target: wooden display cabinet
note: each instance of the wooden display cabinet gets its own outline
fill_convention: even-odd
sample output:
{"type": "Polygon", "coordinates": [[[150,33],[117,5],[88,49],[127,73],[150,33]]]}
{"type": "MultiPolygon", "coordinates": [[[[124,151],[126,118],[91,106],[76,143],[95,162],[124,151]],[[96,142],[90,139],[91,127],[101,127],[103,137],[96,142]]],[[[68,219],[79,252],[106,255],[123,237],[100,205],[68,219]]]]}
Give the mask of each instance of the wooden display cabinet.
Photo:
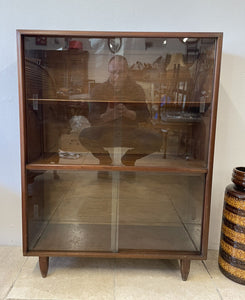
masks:
{"type": "Polygon", "coordinates": [[[23,233],[23,255],[39,257],[40,268],[43,277],[47,276],[49,257],[58,256],[169,259],[179,259],[182,279],[187,280],[191,260],[204,260],[207,255],[210,203],[217,103],[222,43],[222,33],[174,33],[112,32],[43,31],[17,30],[21,142],[23,233]]]}

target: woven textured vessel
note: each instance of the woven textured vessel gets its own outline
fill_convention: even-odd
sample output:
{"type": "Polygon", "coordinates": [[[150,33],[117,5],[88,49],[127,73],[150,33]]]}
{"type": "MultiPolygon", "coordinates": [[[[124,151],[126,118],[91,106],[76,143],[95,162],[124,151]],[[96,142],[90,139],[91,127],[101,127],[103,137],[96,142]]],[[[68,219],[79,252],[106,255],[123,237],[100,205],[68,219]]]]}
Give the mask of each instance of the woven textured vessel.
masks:
{"type": "Polygon", "coordinates": [[[225,192],[224,206],[223,213],[223,220],[222,224],[220,245],[219,258],[219,267],[223,274],[227,277],[234,281],[245,285],[245,167],[238,167],[233,170],[232,178],[233,184],[227,185],[225,192]]]}

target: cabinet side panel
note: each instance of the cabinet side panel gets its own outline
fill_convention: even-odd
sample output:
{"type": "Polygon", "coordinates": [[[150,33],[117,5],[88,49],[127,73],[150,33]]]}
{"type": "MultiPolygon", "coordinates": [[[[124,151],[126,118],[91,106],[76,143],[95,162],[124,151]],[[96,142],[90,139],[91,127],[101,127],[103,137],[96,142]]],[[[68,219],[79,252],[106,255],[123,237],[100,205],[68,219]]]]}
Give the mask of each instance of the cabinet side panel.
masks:
{"type": "Polygon", "coordinates": [[[23,251],[25,255],[27,248],[27,238],[26,215],[26,207],[25,203],[26,193],[26,173],[25,169],[26,159],[26,139],[25,118],[26,120],[24,105],[25,94],[24,83],[24,67],[23,62],[24,58],[23,45],[23,37],[20,31],[17,31],[17,48],[18,70],[18,80],[19,102],[19,107],[20,129],[20,139],[21,161],[21,172],[22,204],[22,227],[23,251]]]}
{"type": "Polygon", "coordinates": [[[202,252],[203,256],[207,257],[208,239],[209,227],[210,213],[210,209],[211,193],[212,185],[213,165],[214,155],[215,137],[216,125],[217,113],[218,97],[219,87],[220,73],[221,63],[222,47],[223,35],[220,33],[217,39],[216,52],[215,62],[214,81],[213,99],[212,104],[211,125],[209,139],[210,140],[208,154],[209,152],[208,159],[208,172],[206,178],[205,192],[204,207],[203,223],[202,244],[202,252]]]}

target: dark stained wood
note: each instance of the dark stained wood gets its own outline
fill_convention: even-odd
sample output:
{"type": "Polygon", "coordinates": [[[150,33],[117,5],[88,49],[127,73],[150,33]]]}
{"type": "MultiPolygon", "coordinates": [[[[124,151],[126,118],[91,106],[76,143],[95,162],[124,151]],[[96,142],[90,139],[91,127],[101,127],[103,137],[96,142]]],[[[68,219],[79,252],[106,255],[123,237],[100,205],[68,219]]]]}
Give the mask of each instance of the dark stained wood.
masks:
{"type": "Polygon", "coordinates": [[[45,278],[47,276],[49,264],[49,257],[45,257],[41,256],[39,258],[39,265],[42,277],[45,278]]]}
{"type": "Polygon", "coordinates": [[[19,106],[20,128],[20,135],[21,167],[21,176],[22,198],[22,227],[23,235],[22,233],[23,245],[23,253],[26,254],[27,252],[27,224],[26,220],[27,216],[26,205],[26,193],[27,187],[25,166],[26,162],[26,134],[25,123],[26,117],[24,101],[25,97],[24,68],[24,58],[23,39],[20,33],[21,32],[17,32],[17,46],[18,80],[19,102],[19,106]]]}
{"type": "Polygon", "coordinates": [[[112,252],[99,251],[75,251],[69,252],[71,251],[45,251],[41,250],[35,251],[31,251],[31,250],[27,252],[26,256],[41,256],[39,255],[50,257],[82,257],[111,258],[117,258],[121,259],[125,258],[142,259],[184,259],[187,257],[191,260],[203,260],[204,256],[201,255],[199,251],[173,251],[168,250],[168,251],[164,250],[160,251],[144,250],[128,250],[120,250],[116,253],[112,252]]]}
{"type": "MultiPolygon", "coordinates": [[[[211,190],[213,164],[215,133],[219,80],[221,59],[222,37],[222,33],[204,33],[170,32],[166,33],[158,32],[116,32],[90,31],[86,32],[78,31],[63,31],[31,30],[17,30],[18,62],[18,75],[19,79],[18,83],[19,91],[20,119],[21,155],[22,199],[23,248],[24,255],[31,256],[39,256],[39,260],[40,270],[43,277],[47,276],[50,256],[98,257],[119,258],[136,258],[159,259],[180,259],[180,268],[182,279],[187,280],[190,268],[190,260],[205,260],[207,256],[211,190]],[[27,99],[31,105],[32,98],[26,99],[26,92],[23,40],[25,36],[37,36],[35,35],[54,37],[54,36],[67,37],[94,37],[105,38],[119,36],[119,37],[158,38],[182,38],[186,37],[211,38],[215,38],[217,42],[214,75],[211,115],[211,124],[209,134],[208,163],[206,167],[202,161],[172,161],[165,158],[163,165],[155,166],[150,165],[129,167],[121,166],[86,165],[64,164],[58,164],[57,156],[54,160],[55,163],[51,163],[45,159],[39,159],[27,164],[27,134],[26,125],[27,119],[25,107],[27,99]],[[201,251],[168,251],[164,250],[159,251],[147,250],[134,250],[128,249],[120,250],[116,253],[100,251],[102,252],[74,251],[59,251],[60,249],[53,251],[34,251],[29,249],[28,244],[28,219],[27,178],[27,170],[41,171],[52,170],[56,171],[59,170],[86,170],[97,171],[101,170],[112,171],[162,172],[171,173],[183,173],[193,175],[202,174],[206,174],[206,179],[204,196],[201,247],[201,251]]],[[[48,99],[38,99],[39,103],[46,107],[50,104],[58,102],[66,103],[69,99],[57,99],[53,96],[48,99]]],[[[69,102],[89,102],[92,100],[84,99],[77,100],[69,100],[69,102]]],[[[186,104],[193,107],[197,104],[187,100],[186,104]]]]}
{"type": "Polygon", "coordinates": [[[213,37],[215,38],[224,36],[219,32],[200,32],[202,33],[196,32],[121,32],[95,31],[74,31],[52,30],[26,30],[18,29],[17,32],[22,35],[27,35],[31,36],[35,35],[56,36],[72,36],[95,37],[113,37],[117,36],[124,37],[157,37],[176,38],[193,37],[201,38],[204,37],[213,37]]]}
{"type": "Polygon", "coordinates": [[[162,166],[157,167],[143,166],[133,166],[135,167],[127,166],[117,166],[95,165],[69,165],[55,164],[37,163],[27,164],[26,169],[29,170],[89,170],[94,171],[98,170],[117,171],[126,171],[151,172],[155,172],[178,173],[190,173],[203,174],[207,173],[207,169],[206,168],[196,167],[181,166],[181,162],[180,161],[179,166],[180,167],[174,166],[171,167],[171,164],[161,167],[162,166]]]}
{"type": "Polygon", "coordinates": [[[180,259],[180,269],[183,282],[184,281],[186,281],[188,277],[190,269],[190,265],[191,261],[190,259],[184,258],[185,259],[180,259]]]}

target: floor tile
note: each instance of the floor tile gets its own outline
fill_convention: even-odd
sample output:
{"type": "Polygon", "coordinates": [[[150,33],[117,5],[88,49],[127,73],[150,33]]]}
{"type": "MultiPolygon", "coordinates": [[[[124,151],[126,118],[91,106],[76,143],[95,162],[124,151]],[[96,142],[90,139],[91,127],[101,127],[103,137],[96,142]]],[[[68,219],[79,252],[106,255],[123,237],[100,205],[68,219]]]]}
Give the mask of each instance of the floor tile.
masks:
{"type": "Polygon", "coordinates": [[[137,299],[144,300],[166,299],[169,300],[188,299],[236,300],[245,299],[245,286],[236,283],[225,277],[220,271],[218,267],[218,251],[209,251],[207,261],[192,261],[189,276],[186,282],[182,281],[179,269],[179,264],[177,260],[155,260],[133,259],[114,259],[80,258],[67,257],[51,258],[48,275],[45,279],[41,277],[37,257],[23,257],[22,252],[20,247],[0,247],[0,299],[11,300],[70,300],[68,299],[123,300],[137,299]]]}
{"type": "Polygon", "coordinates": [[[188,280],[186,282],[182,281],[177,260],[129,260],[126,262],[118,262],[115,281],[115,290],[116,300],[135,299],[147,300],[154,299],[167,299],[171,300],[184,299],[221,299],[215,287],[212,283],[208,274],[202,262],[198,261],[192,261],[191,265],[191,269],[188,280]]]}
{"type": "Polygon", "coordinates": [[[37,258],[30,257],[27,261],[22,270],[14,286],[6,299],[39,299],[37,300],[48,299],[50,300],[55,299],[63,300],[74,299],[91,299],[108,300],[113,299],[114,280],[113,273],[113,261],[104,259],[87,259],[67,257],[51,258],[48,275],[46,278],[42,278],[40,274],[39,267],[37,263],[37,258]]]}
{"type": "Polygon", "coordinates": [[[22,256],[22,252],[20,247],[5,247],[1,246],[0,249],[0,299],[4,299],[4,298],[7,294],[11,288],[15,281],[26,259],[22,256]]]}
{"type": "Polygon", "coordinates": [[[218,265],[218,251],[212,250],[211,249],[208,253],[208,260],[204,262],[206,266],[208,271],[209,272],[213,282],[217,288],[223,300],[230,300],[228,299],[237,300],[244,300],[245,298],[245,285],[242,285],[235,282],[229,279],[220,272],[218,265]]]}

